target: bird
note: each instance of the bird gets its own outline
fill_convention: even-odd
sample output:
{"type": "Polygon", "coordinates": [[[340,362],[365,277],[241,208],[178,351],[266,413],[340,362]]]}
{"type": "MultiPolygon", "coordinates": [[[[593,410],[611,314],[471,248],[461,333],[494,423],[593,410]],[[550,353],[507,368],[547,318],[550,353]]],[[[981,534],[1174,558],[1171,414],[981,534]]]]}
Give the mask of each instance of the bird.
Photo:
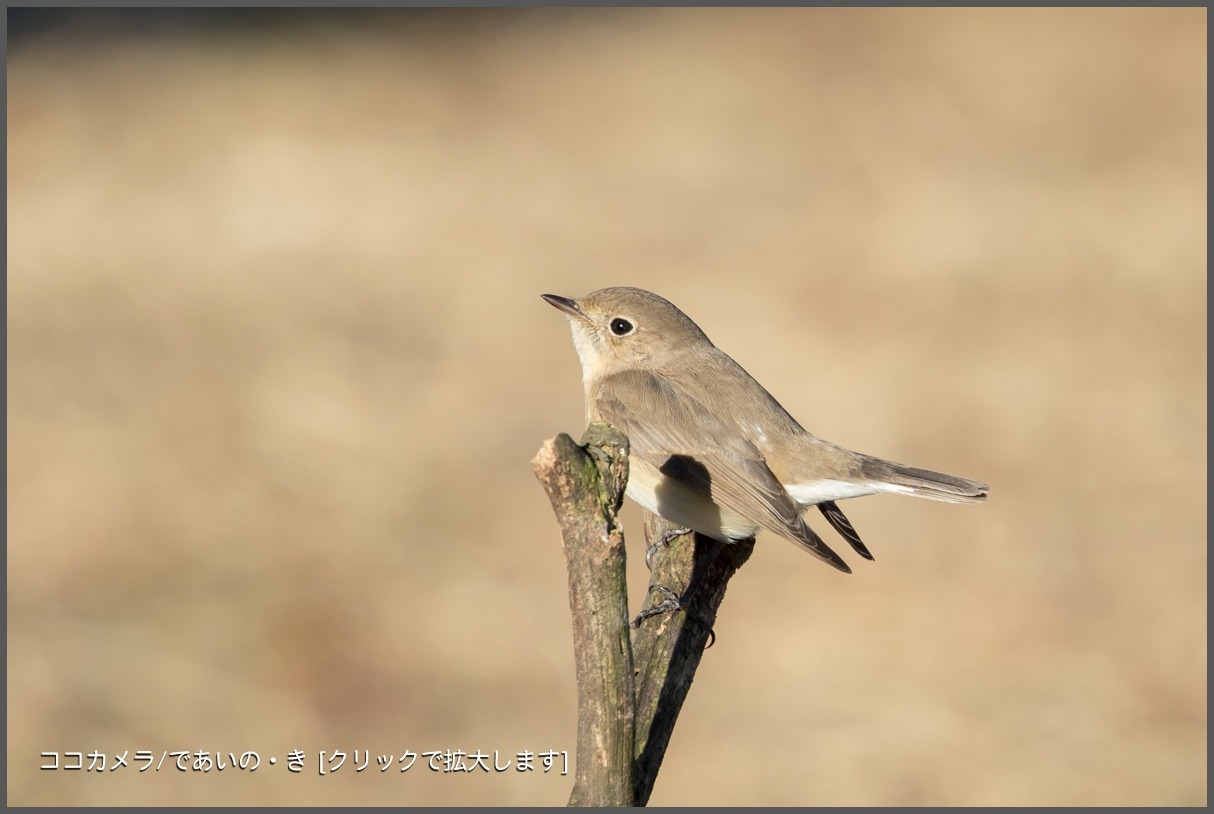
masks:
{"type": "Polygon", "coordinates": [[[632,501],[678,525],[725,544],[752,537],[762,529],[783,537],[842,572],[851,573],[850,567],[805,521],[802,515],[815,505],[830,524],[865,560],[873,558],[836,502],[885,492],[957,503],[976,503],[987,499],[990,487],[978,481],[898,463],[848,449],[807,432],[741,365],[714,344],[692,319],[663,297],[636,287],[607,287],[577,298],[546,294],[541,297],[566,315],[582,370],[587,422],[604,421],[625,434],[629,441],[629,477],[625,493],[632,501]]]}

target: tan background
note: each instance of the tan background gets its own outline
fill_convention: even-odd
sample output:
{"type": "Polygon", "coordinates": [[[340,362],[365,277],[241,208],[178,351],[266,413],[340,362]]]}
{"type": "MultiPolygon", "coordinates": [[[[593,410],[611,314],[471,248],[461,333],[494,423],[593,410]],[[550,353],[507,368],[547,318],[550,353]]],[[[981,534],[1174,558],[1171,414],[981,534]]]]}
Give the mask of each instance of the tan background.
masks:
{"type": "MultiPolygon", "coordinates": [[[[579,370],[563,318],[538,297],[633,283],[672,298],[816,434],[868,452],[989,481],[993,498],[977,508],[877,496],[845,506],[878,559],[847,578],[768,536],[733,585],[655,790],[654,804],[1202,804],[1206,803],[1206,11],[794,9],[186,14],[147,28],[76,17],[12,39],[8,67],[8,799],[10,803],[563,804],[569,777],[387,772],[316,774],[317,750],[573,750],[576,722],[564,569],[555,524],[528,462],[546,436],[582,430],[579,370]],[[309,754],[303,775],[265,766],[255,774],[39,772],[42,750],[259,750],[265,759],[298,747],[309,754]]],[[[629,509],[631,568],[641,584],[639,514],[629,509]]]]}

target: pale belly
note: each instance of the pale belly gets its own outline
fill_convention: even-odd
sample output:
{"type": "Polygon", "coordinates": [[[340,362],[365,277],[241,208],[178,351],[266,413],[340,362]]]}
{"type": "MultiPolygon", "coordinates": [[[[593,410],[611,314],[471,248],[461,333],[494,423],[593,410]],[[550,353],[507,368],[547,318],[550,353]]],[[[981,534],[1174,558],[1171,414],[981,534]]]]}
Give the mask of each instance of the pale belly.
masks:
{"type": "Polygon", "coordinates": [[[664,475],[652,466],[633,457],[630,461],[630,476],[626,491],[627,496],[642,507],[674,523],[718,540],[736,541],[754,536],[760,529],[758,524],[731,510],[722,507],[705,497],[702,493],[664,475]]]}

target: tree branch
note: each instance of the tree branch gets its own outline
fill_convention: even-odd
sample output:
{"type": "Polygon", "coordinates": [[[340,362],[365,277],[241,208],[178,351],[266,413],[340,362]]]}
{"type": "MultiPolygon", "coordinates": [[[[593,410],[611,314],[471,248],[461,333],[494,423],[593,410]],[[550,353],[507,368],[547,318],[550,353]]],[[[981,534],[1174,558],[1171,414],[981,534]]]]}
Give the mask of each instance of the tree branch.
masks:
{"type": "MultiPolygon", "coordinates": [[[[644,806],[648,801],[680,711],[705,649],[729,580],[749,557],[753,550],[754,538],[724,545],[698,534],[690,534],[675,539],[654,556],[649,603],[658,595],[651,588],[660,585],[680,593],[686,611],[661,615],[643,621],[632,637],[636,678],[636,735],[637,765],[635,778],[637,803],[644,806]],[[683,596],[696,568],[706,569],[690,596],[683,596]]],[[[646,540],[651,544],[675,525],[651,513],[645,512],[646,540]]]]}
{"type": "Polygon", "coordinates": [[[575,806],[634,806],[634,738],[635,716],[632,655],[629,637],[624,538],[616,518],[627,479],[628,439],[602,423],[589,427],[580,447],[565,433],[544,443],[531,465],[548,494],[560,526],[568,573],[578,695],[578,736],[574,787],[568,804],[575,806]]]}
{"type": "MultiPolygon", "coordinates": [[[[627,480],[628,439],[606,424],[591,424],[580,447],[565,433],[544,443],[531,465],[548,494],[560,527],[568,569],[578,694],[579,723],[575,778],[570,806],[635,806],[647,803],[682,706],[700,662],[728,581],[753,550],[753,539],[725,545],[699,535],[680,536],[655,555],[648,604],[661,595],[651,589],[657,584],[679,594],[684,610],[647,618],[629,635],[624,542],[616,517],[627,480]],[[702,572],[692,594],[683,596],[697,569],[702,572]]],[[[651,543],[672,525],[646,511],[646,537],[651,543]]]]}

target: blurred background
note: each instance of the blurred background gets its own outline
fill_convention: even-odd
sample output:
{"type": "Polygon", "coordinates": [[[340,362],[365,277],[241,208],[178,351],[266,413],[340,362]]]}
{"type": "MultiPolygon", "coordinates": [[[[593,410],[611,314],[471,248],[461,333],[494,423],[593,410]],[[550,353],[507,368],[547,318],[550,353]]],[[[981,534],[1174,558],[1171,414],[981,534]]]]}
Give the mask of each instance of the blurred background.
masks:
{"type": "MultiPolygon", "coordinates": [[[[651,799],[661,805],[1202,805],[1206,803],[1206,9],[708,9],[8,12],[8,803],[13,804],[564,804],[573,775],[506,773],[354,770],[352,752],[575,750],[576,707],[564,564],[555,520],[528,463],[546,437],[583,430],[580,372],[565,320],[538,297],[637,284],[673,300],[815,434],[859,450],[989,482],[990,502],[970,508],[880,495],[844,507],[877,557],[847,578],[767,534],[733,583],[651,799]],[[40,772],[41,751],[260,751],[258,772],[40,772]],[[308,755],[300,775],[264,762],[293,748],[308,755]],[[318,751],[350,753],[345,769],[320,777],[318,751]]],[[[635,608],[645,580],[639,512],[626,509],[635,608]]]]}

